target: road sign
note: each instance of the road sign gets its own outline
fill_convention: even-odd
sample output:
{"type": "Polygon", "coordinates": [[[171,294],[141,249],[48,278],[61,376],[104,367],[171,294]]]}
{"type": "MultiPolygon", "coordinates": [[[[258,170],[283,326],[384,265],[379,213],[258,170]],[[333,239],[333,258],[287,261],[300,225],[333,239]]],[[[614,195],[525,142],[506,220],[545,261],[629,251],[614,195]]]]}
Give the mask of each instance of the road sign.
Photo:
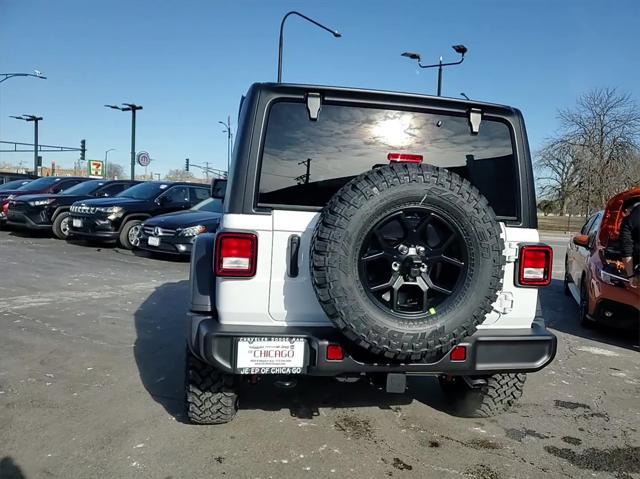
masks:
{"type": "Polygon", "coordinates": [[[146,167],[150,164],[151,160],[149,153],[145,151],[140,151],[142,152],[138,152],[136,156],[137,162],[140,166],[146,167]]]}
{"type": "Polygon", "coordinates": [[[104,178],[104,162],[99,160],[88,160],[88,176],[92,178],[104,178]]]}

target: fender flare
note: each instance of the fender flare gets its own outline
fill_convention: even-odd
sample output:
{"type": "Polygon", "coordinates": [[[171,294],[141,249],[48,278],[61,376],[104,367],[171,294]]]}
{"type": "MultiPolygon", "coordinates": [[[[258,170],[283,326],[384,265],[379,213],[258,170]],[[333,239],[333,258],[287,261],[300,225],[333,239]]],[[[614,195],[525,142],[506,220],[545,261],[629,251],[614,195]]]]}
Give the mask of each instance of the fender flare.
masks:
{"type": "Polygon", "coordinates": [[[52,222],[56,220],[56,219],[61,213],[70,211],[70,206],[59,206],[55,211],[51,218],[51,220],[52,222]]]}
{"type": "Polygon", "coordinates": [[[190,299],[189,308],[191,312],[212,313],[216,316],[216,286],[215,275],[213,264],[216,233],[205,233],[197,236],[192,248],[189,277],[190,299]]]}

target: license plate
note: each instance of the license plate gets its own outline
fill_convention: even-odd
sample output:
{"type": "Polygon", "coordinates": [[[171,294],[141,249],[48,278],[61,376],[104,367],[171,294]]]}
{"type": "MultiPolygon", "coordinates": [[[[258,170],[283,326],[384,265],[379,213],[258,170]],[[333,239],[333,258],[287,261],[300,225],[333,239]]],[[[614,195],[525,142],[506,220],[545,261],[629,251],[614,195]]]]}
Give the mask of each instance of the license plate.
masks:
{"type": "Polygon", "coordinates": [[[82,227],[82,219],[73,219],[72,222],[73,227],[79,228],[82,227]]]}
{"type": "Polygon", "coordinates": [[[305,370],[306,352],[306,340],[302,338],[253,338],[241,338],[237,339],[236,370],[239,374],[300,374],[305,370]]]}
{"type": "Polygon", "coordinates": [[[156,237],[149,237],[148,240],[148,245],[153,246],[159,246],[160,244],[160,238],[156,237]]]}

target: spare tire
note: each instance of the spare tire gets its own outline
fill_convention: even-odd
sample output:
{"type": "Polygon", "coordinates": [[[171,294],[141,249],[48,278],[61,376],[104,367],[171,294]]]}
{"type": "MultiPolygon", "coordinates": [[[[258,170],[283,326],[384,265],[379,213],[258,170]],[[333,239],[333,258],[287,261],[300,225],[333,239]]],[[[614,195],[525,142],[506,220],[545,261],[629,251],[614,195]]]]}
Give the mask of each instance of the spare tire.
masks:
{"type": "Polygon", "coordinates": [[[435,361],[472,332],[490,310],[501,287],[505,261],[500,226],[491,207],[479,191],[466,180],[447,170],[425,165],[397,164],[373,169],[353,179],[337,192],[323,210],[314,231],[310,255],[312,280],[318,300],[330,319],[345,336],[365,349],[393,360],[412,361],[435,361]]]}

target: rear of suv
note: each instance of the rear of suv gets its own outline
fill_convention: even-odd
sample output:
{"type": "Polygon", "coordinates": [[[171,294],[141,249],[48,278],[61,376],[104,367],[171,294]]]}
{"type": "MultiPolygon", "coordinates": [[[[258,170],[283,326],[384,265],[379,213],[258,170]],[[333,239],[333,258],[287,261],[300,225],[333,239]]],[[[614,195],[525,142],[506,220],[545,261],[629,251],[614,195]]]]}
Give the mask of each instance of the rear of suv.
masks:
{"type": "Polygon", "coordinates": [[[238,407],[237,386],[241,380],[269,375],[286,376],[288,383],[297,375],[385,378],[387,392],[404,392],[407,374],[438,376],[443,389],[463,415],[488,416],[506,409],[521,396],[526,373],[543,369],[555,356],[556,340],[537,313],[538,288],[551,282],[552,249],[539,243],[531,163],[522,114],[516,109],[492,104],[398,93],[298,85],[254,84],[243,99],[231,171],[224,196],[224,212],[217,233],[198,236],[191,258],[191,311],[188,317],[186,394],[189,418],[196,423],[222,423],[233,419],[238,407]]]}
{"type": "Polygon", "coordinates": [[[70,227],[69,232],[71,236],[97,241],[118,241],[123,248],[132,249],[138,245],[141,224],[144,220],[157,215],[183,210],[187,210],[199,202],[204,194],[208,194],[209,187],[205,185],[183,182],[171,182],[151,181],[138,184],[111,198],[100,198],[77,202],[72,205],[70,211],[70,227]]]}

